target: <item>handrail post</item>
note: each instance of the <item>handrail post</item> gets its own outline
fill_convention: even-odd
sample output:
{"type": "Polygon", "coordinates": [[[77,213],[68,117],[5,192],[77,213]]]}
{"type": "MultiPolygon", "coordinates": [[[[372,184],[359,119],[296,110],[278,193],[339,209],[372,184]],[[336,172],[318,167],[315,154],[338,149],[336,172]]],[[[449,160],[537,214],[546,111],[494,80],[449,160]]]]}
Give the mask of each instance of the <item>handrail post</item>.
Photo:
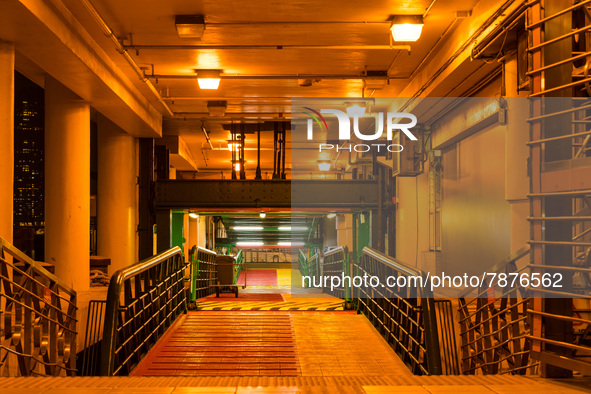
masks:
{"type": "Polygon", "coordinates": [[[421,299],[421,304],[424,305],[423,310],[423,315],[425,339],[425,345],[427,353],[427,361],[429,374],[434,375],[441,375],[442,371],[441,356],[439,344],[439,339],[434,301],[433,297],[421,299]]]}
{"type": "MultiPolygon", "coordinates": [[[[347,247],[345,246],[343,251],[344,255],[343,264],[343,271],[345,274],[345,276],[351,278],[350,263],[350,254],[347,247]]],[[[344,286],[344,293],[345,301],[347,302],[351,302],[351,294],[352,278],[349,282],[349,286],[344,286]]]]}

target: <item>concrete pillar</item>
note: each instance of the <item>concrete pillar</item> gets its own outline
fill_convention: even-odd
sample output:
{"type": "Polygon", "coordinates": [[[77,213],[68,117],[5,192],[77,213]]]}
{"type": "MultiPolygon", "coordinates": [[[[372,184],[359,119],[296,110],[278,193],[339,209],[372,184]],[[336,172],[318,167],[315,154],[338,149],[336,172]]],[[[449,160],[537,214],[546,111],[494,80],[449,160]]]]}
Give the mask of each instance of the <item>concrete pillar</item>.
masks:
{"type": "Polygon", "coordinates": [[[90,212],[90,106],[56,80],[48,76],[45,82],[45,238],[45,261],[54,264],[56,275],[66,284],[78,291],[85,291],[89,289],[90,212]]]}
{"type": "Polygon", "coordinates": [[[15,53],[13,44],[0,41],[0,150],[0,236],[12,244],[13,228],[13,195],[14,173],[14,65],[15,53]]]}
{"type": "Polygon", "coordinates": [[[97,207],[98,255],[111,258],[109,274],[135,263],[136,249],[136,176],[135,143],[134,139],[105,117],[101,115],[98,120],[98,182],[97,207]]]}

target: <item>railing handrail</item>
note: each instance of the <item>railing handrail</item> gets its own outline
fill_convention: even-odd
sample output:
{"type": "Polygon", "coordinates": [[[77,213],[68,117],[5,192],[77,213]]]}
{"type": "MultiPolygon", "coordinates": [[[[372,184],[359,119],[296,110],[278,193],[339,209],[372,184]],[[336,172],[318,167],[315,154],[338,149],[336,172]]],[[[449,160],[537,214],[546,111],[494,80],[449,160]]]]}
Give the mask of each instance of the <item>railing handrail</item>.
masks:
{"type": "Polygon", "coordinates": [[[395,269],[400,271],[407,275],[412,276],[422,276],[420,277],[427,275],[422,270],[415,268],[399,260],[392,257],[386,255],[376,250],[367,246],[363,248],[362,253],[366,253],[375,259],[378,260],[384,264],[390,266],[395,269]]]}
{"type": "Polygon", "coordinates": [[[321,257],[319,253],[317,253],[312,256],[306,259],[307,262],[310,262],[321,257]]]}
{"type": "Polygon", "coordinates": [[[324,253],[323,257],[327,257],[337,253],[342,252],[343,254],[347,254],[348,250],[349,249],[345,246],[339,246],[335,248],[325,253],[324,253]]]}
{"type": "Polygon", "coordinates": [[[61,287],[64,291],[70,295],[76,295],[76,291],[72,288],[59,279],[56,275],[50,272],[39,263],[35,261],[21,251],[17,249],[10,243],[6,240],[0,236],[0,248],[5,250],[9,254],[13,257],[28,264],[40,273],[47,277],[51,281],[55,283],[61,287]]]}
{"type": "Polygon", "coordinates": [[[217,255],[217,253],[215,252],[200,246],[197,247],[197,252],[201,252],[212,255],[217,255]]]}
{"type": "MultiPolygon", "coordinates": [[[[433,297],[433,293],[425,283],[425,287],[419,287],[420,294],[416,298],[421,301],[417,311],[423,315],[422,324],[422,328],[424,343],[424,347],[426,354],[426,372],[435,375],[440,375],[442,372],[442,367],[437,324],[436,319],[435,303],[433,297]]],[[[363,248],[361,261],[355,264],[359,268],[366,255],[380,263],[405,275],[426,278],[427,276],[422,270],[412,267],[401,261],[386,255],[367,246],[363,248]]]]}
{"type": "Polygon", "coordinates": [[[145,259],[129,267],[118,270],[112,276],[109,285],[107,296],[107,305],[105,313],[105,323],[103,333],[103,349],[108,350],[102,352],[102,357],[107,358],[102,360],[102,364],[105,365],[109,372],[104,376],[110,376],[113,368],[113,360],[117,327],[117,316],[119,312],[119,308],[109,308],[109,305],[115,305],[120,306],[120,299],[124,281],[145,271],[163,262],[176,255],[182,256],[182,252],[178,245],[168,250],[157,255],[145,259]]]}
{"type": "Polygon", "coordinates": [[[307,260],[306,256],[305,255],[305,254],[302,249],[299,249],[299,256],[300,256],[305,260],[307,260]]]}

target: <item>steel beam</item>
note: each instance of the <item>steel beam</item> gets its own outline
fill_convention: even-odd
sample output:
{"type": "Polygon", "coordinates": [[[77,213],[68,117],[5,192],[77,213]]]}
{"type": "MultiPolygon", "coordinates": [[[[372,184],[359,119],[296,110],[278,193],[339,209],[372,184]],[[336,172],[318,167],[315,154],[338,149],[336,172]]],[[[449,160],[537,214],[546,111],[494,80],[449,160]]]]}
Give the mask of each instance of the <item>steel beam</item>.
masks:
{"type": "Polygon", "coordinates": [[[277,208],[366,209],[378,208],[378,185],[376,181],[358,180],[329,180],[321,181],[299,180],[164,180],[156,182],[156,207],[161,208],[277,208]]]}

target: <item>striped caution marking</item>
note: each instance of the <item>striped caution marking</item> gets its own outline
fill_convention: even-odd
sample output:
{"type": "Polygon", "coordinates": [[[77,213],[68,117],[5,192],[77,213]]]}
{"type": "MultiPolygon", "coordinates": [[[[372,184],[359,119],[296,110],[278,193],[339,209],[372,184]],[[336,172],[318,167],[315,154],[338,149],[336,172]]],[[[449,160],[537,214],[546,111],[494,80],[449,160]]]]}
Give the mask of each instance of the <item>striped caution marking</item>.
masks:
{"type": "Polygon", "coordinates": [[[322,302],[314,301],[306,301],[275,302],[255,302],[243,301],[239,303],[234,302],[214,301],[199,302],[197,306],[199,311],[343,311],[343,301],[339,300],[322,302]]]}
{"type": "Polygon", "coordinates": [[[291,289],[291,286],[287,285],[248,285],[247,284],[246,289],[287,289],[287,290],[291,289]]]}

